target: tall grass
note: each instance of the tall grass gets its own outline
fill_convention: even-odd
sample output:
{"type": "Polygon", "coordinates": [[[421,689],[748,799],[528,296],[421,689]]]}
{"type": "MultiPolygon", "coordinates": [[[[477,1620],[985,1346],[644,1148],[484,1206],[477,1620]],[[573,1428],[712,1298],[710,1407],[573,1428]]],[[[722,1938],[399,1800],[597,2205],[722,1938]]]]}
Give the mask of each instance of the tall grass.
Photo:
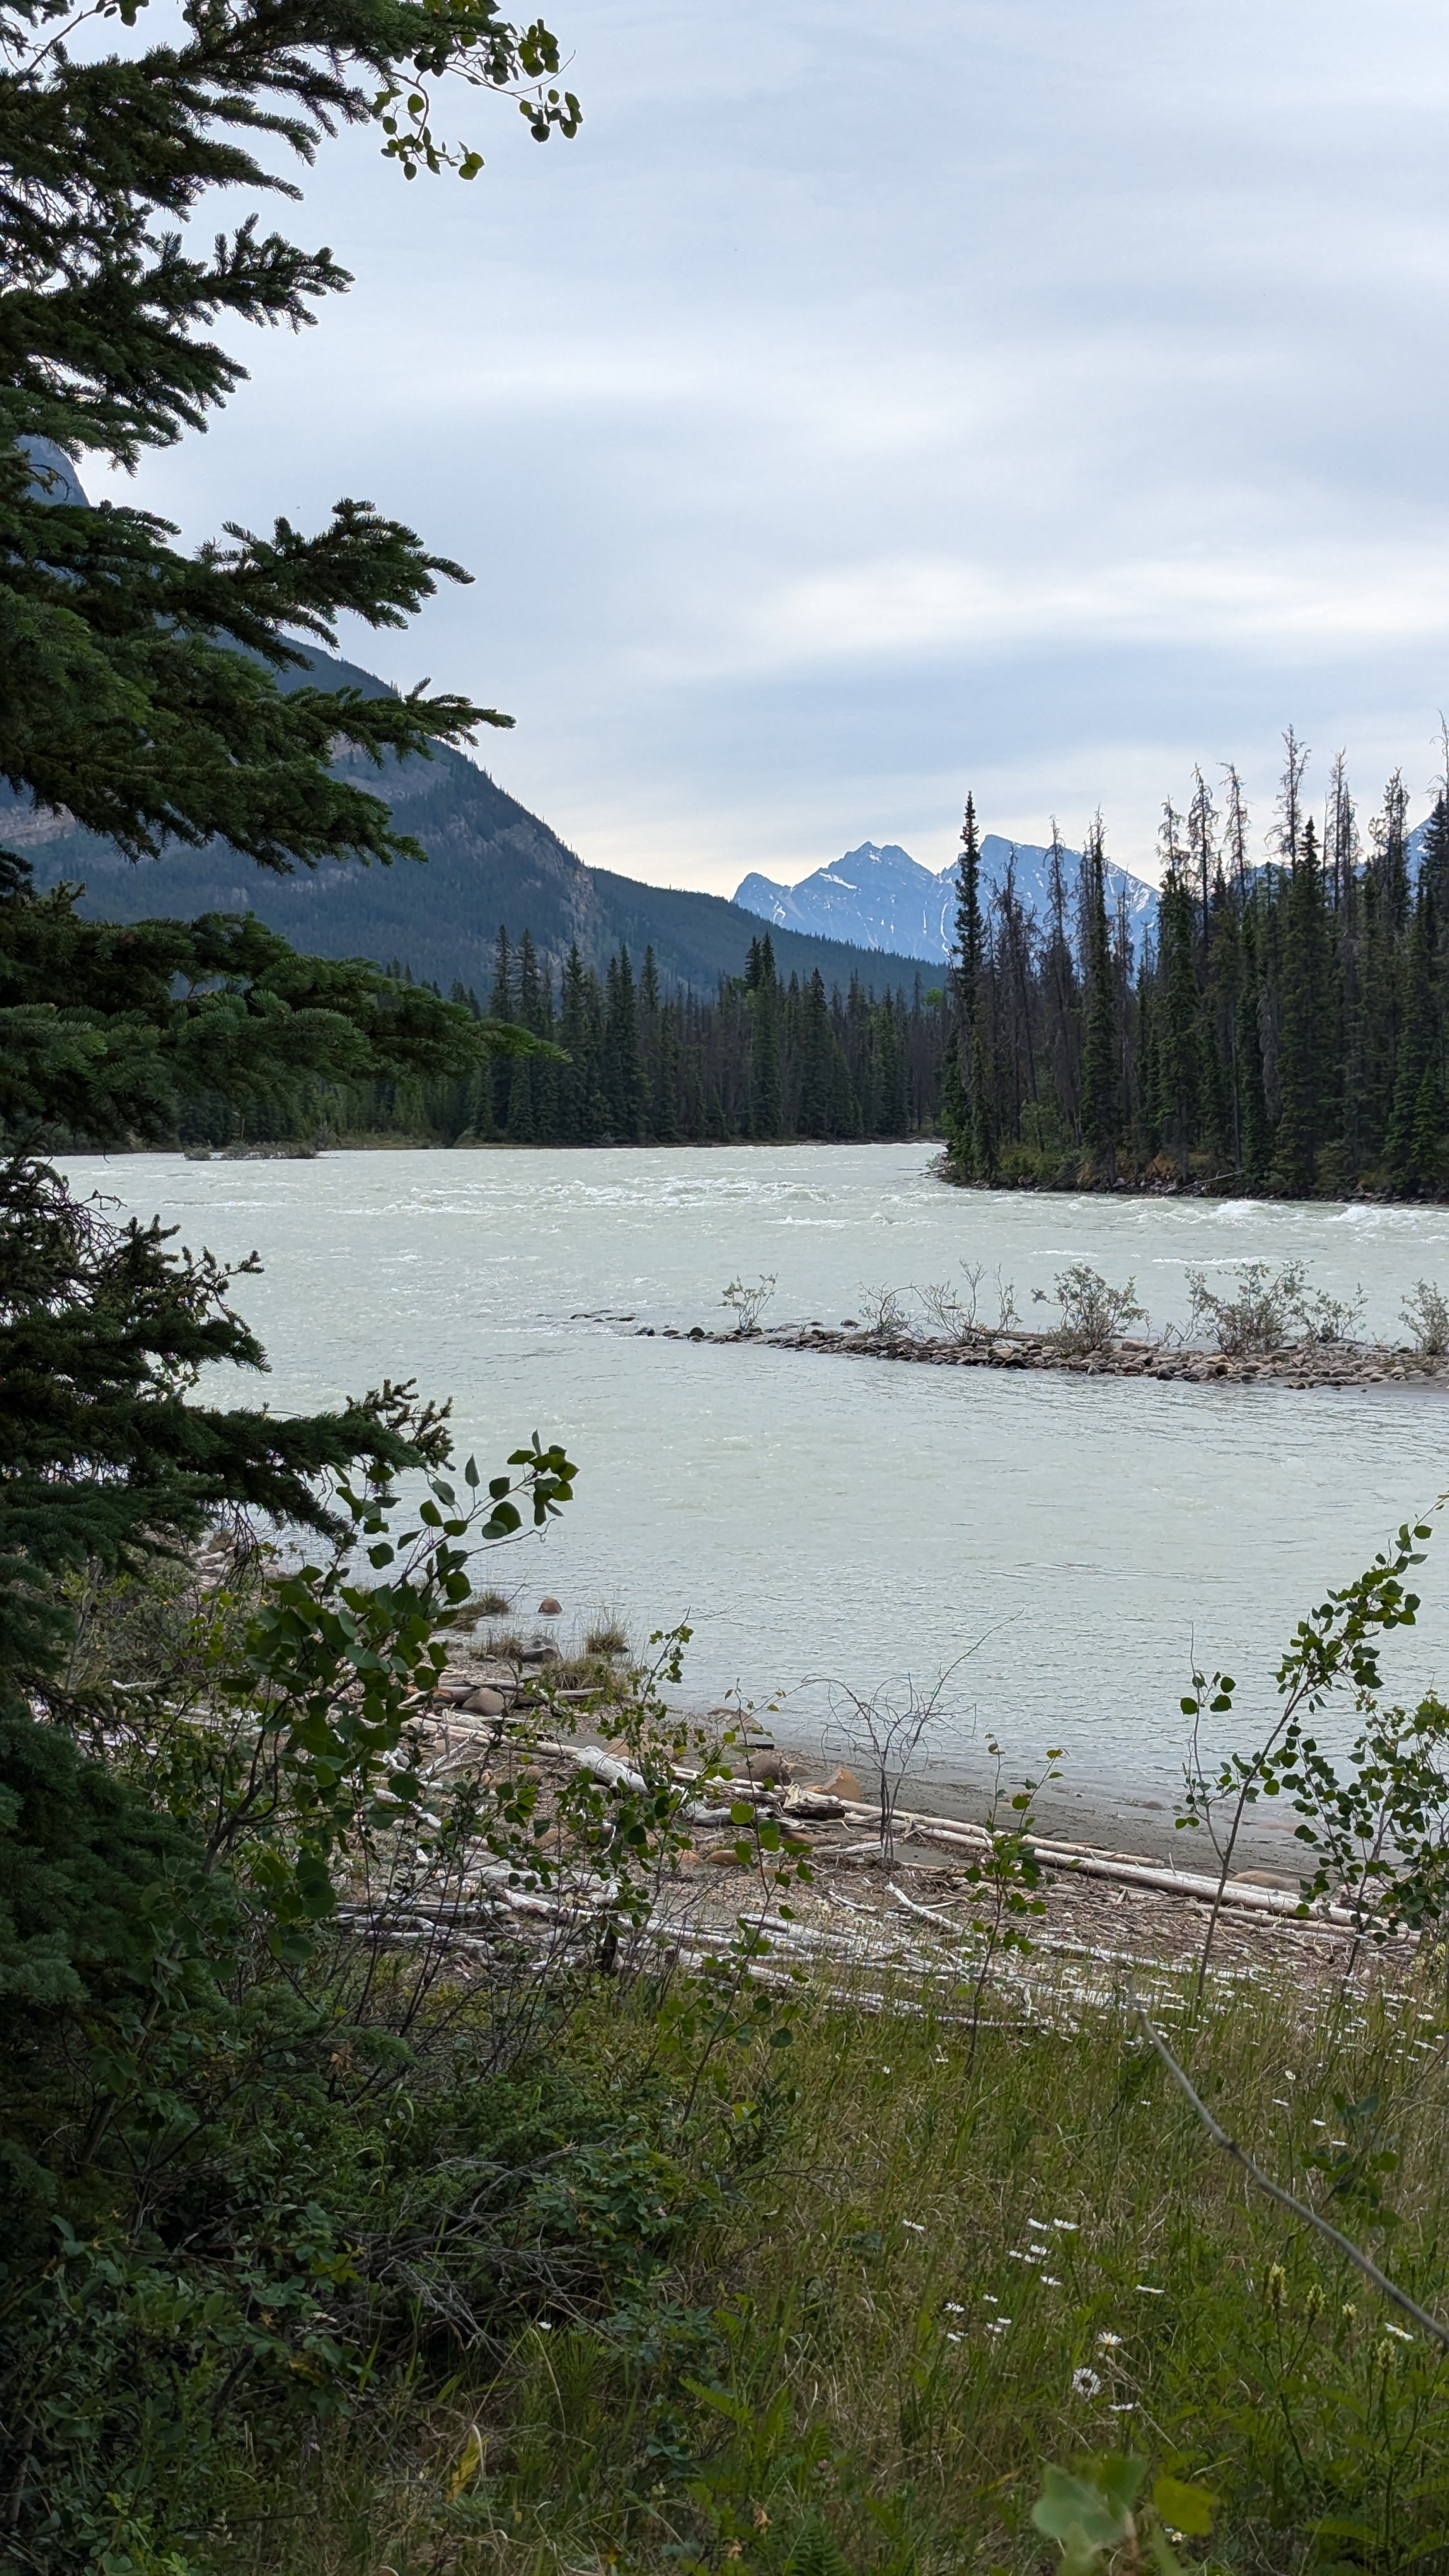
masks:
{"type": "MultiPolygon", "coordinates": [[[[598,1990],[581,2003],[561,2050],[584,2085],[646,2108],[665,2203],[688,2212],[667,2265],[588,2313],[540,2298],[502,2359],[420,2345],[411,2379],[369,2428],[319,2436],[284,2500],[260,2496],[218,2551],[219,2566],[331,2576],[435,2576],[435,2571],[758,2570],[764,2576],[1047,2569],[1057,2558],[1028,2522],[1042,2463],[1087,2451],[1134,2449],[1218,2496],[1217,2526],[1200,2562],[1222,2570],[1420,2569],[1449,2565],[1449,2363],[1398,2324],[1333,2251],[1260,2200],[1208,2140],[1118,2005],[1042,1989],[1027,2015],[983,2030],[969,2076],[960,2025],[901,2004],[881,2010],[805,2000],[790,2049],[764,2047],[682,2124],[687,2068],[662,2059],[648,1997],[598,1990]]],[[[1430,2308],[1444,2308],[1446,2028],[1436,1992],[1363,1999],[1265,1984],[1220,1989],[1173,2039],[1219,2118],[1280,2178],[1327,2210],[1430,2308]]]]}

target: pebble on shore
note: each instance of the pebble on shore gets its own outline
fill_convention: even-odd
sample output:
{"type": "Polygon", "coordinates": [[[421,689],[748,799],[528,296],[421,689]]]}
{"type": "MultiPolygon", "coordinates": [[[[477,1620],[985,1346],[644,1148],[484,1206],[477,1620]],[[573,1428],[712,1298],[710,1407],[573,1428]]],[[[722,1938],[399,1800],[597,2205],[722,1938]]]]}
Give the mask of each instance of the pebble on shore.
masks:
{"type": "Polygon", "coordinates": [[[665,1338],[700,1340],[723,1346],[751,1343],[774,1348],[931,1365],[1096,1374],[1192,1384],[1274,1384],[1295,1389],[1394,1384],[1449,1389],[1449,1358],[1373,1345],[1307,1344],[1242,1357],[1197,1349],[1177,1349],[1125,1339],[1088,1352],[1065,1350],[1051,1333],[985,1331],[951,1339],[808,1325],[703,1334],[697,1326],[687,1335],[665,1326],[665,1338]]]}

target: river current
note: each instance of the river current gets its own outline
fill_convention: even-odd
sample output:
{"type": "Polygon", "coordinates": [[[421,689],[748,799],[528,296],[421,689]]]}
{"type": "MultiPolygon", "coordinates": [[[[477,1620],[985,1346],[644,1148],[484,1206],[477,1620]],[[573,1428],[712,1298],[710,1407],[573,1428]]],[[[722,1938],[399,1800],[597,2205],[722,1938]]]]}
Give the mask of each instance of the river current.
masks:
{"type": "MultiPolygon", "coordinates": [[[[310,1162],[188,1162],[173,1156],[76,1159],[72,1176],[232,1260],[258,1250],[265,1274],[238,1283],[237,1301],[272,1354],[271,1378],[242,1383],[242,1400],[306,1409],[399,1376],[454,1399],[460,1448],[490,1468],[532,1430],[563,1440],[581,1469],[577,1499],[554,1529],[493,1566],[526,1614],[551,1590],[573,1623],[616,1610],[638,1637],[686,1619],[694,1630],[687,1675],[701,1702],[736,1684],[760,1706],[782,1693],[781,1739],[819,1741],[829,1676],[867,1692],[954,1666],[941,1741],[966,1776],[994,1735],[1018,1764],[1060,1744],[1082,1789],[1126,1805],[1173,1800],[1185,1727],[1177,1709],[1194,1658],[1238,1676],[1242,1743],[1273,1702],[1272,1669],[1297,1617],[1449,1485],[1449,1397],[1398,1387],[1309,1392],[950,1370],[648,1339],[638,1327],[728,1323],[719,1292],[732,1277],[776,1276],[769,1321],[855,1318],[862,1289],[951,1279],[962,1261],[983,1264],[982,1315],[996,1321],[998,1269],[1027,1322],[1052,1319],[1030,1296],[1078,1259],[1136,1288],[1155,1325],[1187,1319],[1186,1270],[1298,1257],[1333,1295],[1368,1294],[1364,1330],[1402,1339],[1399,1304],[1421,1275],[1449,1284],[1449,1210],[959,1193],[933,1179],[928,1147],[801,1148],[335,1153],[310,1162]]],[[[1390,1643],[1384,1673],[1396,1693],[1449,1679],[1449,1528],[1423,1568],[1420,1626],[1390,1643]]]]}

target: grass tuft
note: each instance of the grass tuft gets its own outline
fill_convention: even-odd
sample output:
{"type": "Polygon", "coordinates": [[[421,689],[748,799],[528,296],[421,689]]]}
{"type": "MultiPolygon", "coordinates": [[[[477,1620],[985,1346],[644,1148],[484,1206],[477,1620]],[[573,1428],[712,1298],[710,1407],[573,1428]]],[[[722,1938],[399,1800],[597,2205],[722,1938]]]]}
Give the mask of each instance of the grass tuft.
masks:
{"type": "Polygon", "coordinates": [[[585,1632],[584,1649],[588,1655],[612,1657],[625,1655],[630,1647],[627,1630],[615,1616],[595,1623],[585,1632]]]}

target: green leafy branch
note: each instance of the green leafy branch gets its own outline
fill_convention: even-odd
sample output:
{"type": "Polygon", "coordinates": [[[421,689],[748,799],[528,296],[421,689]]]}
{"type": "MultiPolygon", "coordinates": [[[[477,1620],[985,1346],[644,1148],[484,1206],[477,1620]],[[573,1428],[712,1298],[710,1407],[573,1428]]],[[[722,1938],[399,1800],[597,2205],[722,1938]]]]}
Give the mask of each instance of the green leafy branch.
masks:
{"type": "Polygon", "coordinates": [[[1206,2490],[1165,2475],[1154,2480],[1148,2502],[1139,2501],[1149,2465],[1142,2457],[1108,2454],[1089,2457],[1074,2472],[1050,2465],[1044,2470],[1042,2494],[1031,2510],[1034,2528],[1060,2543],[1062,2576],[1095,2576],[1110,2563],[1120,2576],[1153,2569],[1161,2576],[1182,2576],[1182,2564],[1171,2545],[1172,2540],[1206,2535],[1211,2528],[1213,2498],[1206,2490]]]}
{"type": "Polygon", "coordinates": [[[1262,1796],[1277,1796],[1284,1782],[1284,1763],[1303,1746],[1302,1723],[1342,1688],[1375,1696],[1380,1688],[1379,1646],[1383,1634],[1415,1624],[1420,1601],[1401,1578],[1424,1560],[1424,1545],[1433,1534],[1428,1522],[1401,1525],[1394,1543],[1351,1583],[1333,1592],[1300,1622],[1278,1669],[1279,1715],[1264,1741],[1253,1754],[1229,1753],[1211,1778],[1203,1769],[1198,1745],[1204,1716],[1225,1717],[1231,1713],[1237,1684],[1230,1674],[1193,1672],[1191,1696],[1183,1696],[1179,1708],[1193,1723],[1185,1779],[1185,1809],[1175,1820],[1179,1829],[1207,1826],[1219,1861],[1219,1875],[1199,1962],[1196,1993],[1203,1992],[1224,1894],[1246,1811],[1262,1796]],[[1219,1839],[1215,1817],[1226,1806],[1227,1832],[1219,1839]]]}

